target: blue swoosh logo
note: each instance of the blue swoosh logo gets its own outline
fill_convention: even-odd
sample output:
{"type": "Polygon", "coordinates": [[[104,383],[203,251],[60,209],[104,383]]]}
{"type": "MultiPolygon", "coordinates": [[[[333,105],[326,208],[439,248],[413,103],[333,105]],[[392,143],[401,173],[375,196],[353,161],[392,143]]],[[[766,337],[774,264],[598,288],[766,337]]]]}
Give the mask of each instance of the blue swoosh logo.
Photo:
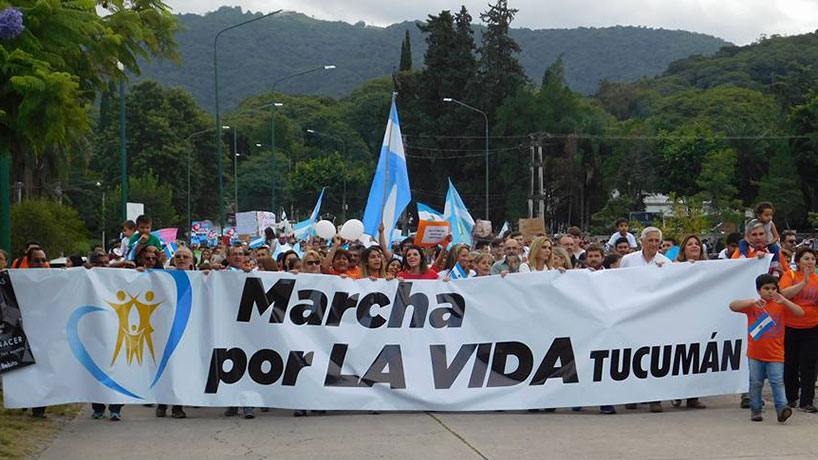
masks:
{"type": "Polygon", "coordinates": [[[152,389],[161,377],[171,356],[175,350],[179,343],[187,326],[192,307],[192,291],[189,279],[187,275],[184,271],[171,270],[166,272],[173,278],[176,285],[177,299],[174,318],[169,336],[157,371],[151,386],[152,389]]]}

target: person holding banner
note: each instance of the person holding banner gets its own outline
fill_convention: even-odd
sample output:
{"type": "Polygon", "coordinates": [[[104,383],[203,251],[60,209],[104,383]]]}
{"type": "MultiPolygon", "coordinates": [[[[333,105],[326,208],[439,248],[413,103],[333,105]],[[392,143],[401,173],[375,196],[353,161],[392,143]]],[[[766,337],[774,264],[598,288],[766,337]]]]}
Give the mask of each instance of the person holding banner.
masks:
{"type": "Polygon", "coordinates": [[[476,257],[473,264],[476,277],[489,276],[491,275],[491,268],[494,262],[494,258],[492,254],[488,253],[482,253],[476,257]]]}
{"type": "Polygon", "coordinates": [[[402,270],[398,275],[398,279],[423,280],[438,280],[438,273],[433,269],[428,267],[422,248],[412,244],[405,252],[402,270]]]}
{"type": "MultiPolygon", "coordinates": [[[[816,252],[808,247],[802,247],[795,253],[795,261],[799,272],[788,271],[782,276],[779,285],[783,295],[804,310],[805,315],[797,317],[790,315],[785,318],[786,326],[784,340],[784,383],[789,406],[808,413],[817,413],[818,409],[814,405],[816,374],[816,362],[818,358],[818,275],[816,275],[816,252]]],[[[781,264],[782,267],[789,264],[781,264]]]]}
{"type": "Polygon", "coordinates": [[[326,257],[323,259],[321,267],[322,273],[336,276],[357,278],[352,276],[348,272],[350,269],[348,251],[341,248],[342,242],[341,237],[336,235],[333,239],[333,245],[326,257]]]}
{"type": "Polygon", "coordinates": [[[386,271],[384,261],[384,259],[381,248],[377,246],[371,246],[363,251],[361,256],[360,275],[360,279],[367,278],[374,280],[386,278],[386,271]]]}
{"type": "Polygon", "coordinates": [[[640,239],[643,249],[623,256],[620,266],[623,268],[652,265],[661,266],[667,263],[671,263],[669,259],[659,252],[660,245],[663,240],[661,230],[653,226],[649,226],[642,230],[640,239]]]}
{"type": "MultiPolygon", "coordinates": [[[[301,272],[305,273],[316,274],[321,274],[321,257],[317,251],[310,249],[305,252],[301,268],[301,272]]],[[[300,273],[297,271],[290,271],[293,273],[300,273]]]]}
{"type": "Polygon", "coordinates": [[[503,244],[503,250],[504,258],[494,263],[491,269],[492,275],[515,273],[519,271],[519,264],[514,265],[516,259],[518,262],[521,252],[521,247],[519,242],[514,238],[508,238],[503,244]]]}
{"type": "Polygon", "coordinates": [[[401,260],[395,257],[391,259],[386,267],[386,272],[385,279],[389,280],[396,279],[402,269],[402,264],[401,260]]]}
{"type": "MultiPolygon", "coordinates": [[[[470,250],[468,244],[460,243],[453,246],[446,258],[445,268],[438,272],[439,279],[460,279],[472,276],[469,260],[470,250]]],[[[445,250],[440,253],[444,254],[445,250]]]]}

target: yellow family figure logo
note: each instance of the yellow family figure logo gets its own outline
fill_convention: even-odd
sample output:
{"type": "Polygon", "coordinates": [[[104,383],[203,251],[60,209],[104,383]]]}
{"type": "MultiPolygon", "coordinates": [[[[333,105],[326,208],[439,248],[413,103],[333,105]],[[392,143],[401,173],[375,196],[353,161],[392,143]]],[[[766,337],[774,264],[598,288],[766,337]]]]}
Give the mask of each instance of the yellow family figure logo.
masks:
{"type": "Polygon", "coordinates": [[[118,318],[118,328],[116,344],[111,364],[115,363],[124,344],[126,360],[129,366],[133,363],[134,357],[140,366],[143,362],[145,345],[147,347],[154,364],[156,363],[152,338],[153,328],[150,322],[152,315],[162,302],[151,303],[154,299],[154,292],[149,290],[145,293],[144,298],[147,303],[139,301],[139,294],[133,296],[120,289],[116,294],[119,303],[107,302],[114,310],[118,318]],[[131,314],[134,309],[137,314],[137,321],[131,321],[131,314]]]}

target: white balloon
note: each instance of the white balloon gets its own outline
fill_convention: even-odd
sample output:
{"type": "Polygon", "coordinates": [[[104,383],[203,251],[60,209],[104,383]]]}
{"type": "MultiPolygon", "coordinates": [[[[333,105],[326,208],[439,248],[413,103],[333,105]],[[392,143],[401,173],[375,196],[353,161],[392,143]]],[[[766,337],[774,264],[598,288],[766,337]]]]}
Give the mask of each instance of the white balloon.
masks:
{"type": "Polygon", "coordinates": [[[335,226],[329,221],[325,220],[321,220],[314,225],[316,233],[319,237],[329,240],[335,236],[336,232],[335,226]]]}
{"type": "Polygon", "coordinates": [[[350,219],[343,225],[339,233],[341,237],[349,241],[358,240],[364,232],[364,228],[363,224],[360,220],[354,219],[350,219]]]}

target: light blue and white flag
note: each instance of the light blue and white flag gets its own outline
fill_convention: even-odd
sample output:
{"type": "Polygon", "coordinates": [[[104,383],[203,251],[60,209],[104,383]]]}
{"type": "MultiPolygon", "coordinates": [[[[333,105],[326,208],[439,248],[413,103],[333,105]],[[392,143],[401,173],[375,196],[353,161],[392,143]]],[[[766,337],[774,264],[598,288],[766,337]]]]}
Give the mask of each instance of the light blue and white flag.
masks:
{"type": "Polygon", "coordinates": [[[449,187],[446,199],[444,213],[444,219],[450,223],[452,238],[452,244],[458,244],[462,243],[472,245],[472,232],[474,225],[474,221],[450,179],[449,180],[449,187]]]}
{"type": "Polygon", "coordinates": [[[457,262],[449,272],[448,276],[450,280],[455,280],[464,279],[468,277],[468,272],[457,262]]]}
{"type": "Polygon", "coordinates": [[[378,163],[376,168],[363,218],[364,233],[377,238],[379,225],[383,222],[385,235],[391,235],[401,214],[411,200],[411,193],[409,183],[408,173],[395,98],[393,93],[391,108],[378,163]]]}
{"type": "Polygon", "coordinates": [[[503,225],[500,230],[498,234],[498,238],[502,238],[505,234],[509,232],[509,230],[510,230],[508,221],[504,221],[503,225]]]}
{"type": "Polygon", "coordinates": [[[422,221],[445,221],[443,214],[422,203],[418,202],[417,205],[418,218],[422,221]]]}
{"type": "Polygon", "coordinates": [[[319,216],[325,189],[325,186],[321,191],[313,210],[309,218],[297,223],[293,226],[293,232],[297,240],[301,241],[315,234],[313,224],[318,221],[319,216]]]}
{"type": "Polygon", "coordinates": [[[754,340],[758,340],[766,331],[775,326],[775,322],[769,314],[765,310],[757,319],[757,320],[748,327],[748,333],[752,338],[754,340]]]}
{"type": "Polygon", "coordinates": [[[167,258],[169,259],[173,258],[174,255],[178,248],[177,244],[174,242],[168,242],[164,247],[164,252],[167,258]]]}
{"type": "Polygon", "coordinates": [[[257,237],[249,241],[249,248],[254,249],[263,246],[265,243],[265,238],[263,235],[259,237],[257,237]]]}

